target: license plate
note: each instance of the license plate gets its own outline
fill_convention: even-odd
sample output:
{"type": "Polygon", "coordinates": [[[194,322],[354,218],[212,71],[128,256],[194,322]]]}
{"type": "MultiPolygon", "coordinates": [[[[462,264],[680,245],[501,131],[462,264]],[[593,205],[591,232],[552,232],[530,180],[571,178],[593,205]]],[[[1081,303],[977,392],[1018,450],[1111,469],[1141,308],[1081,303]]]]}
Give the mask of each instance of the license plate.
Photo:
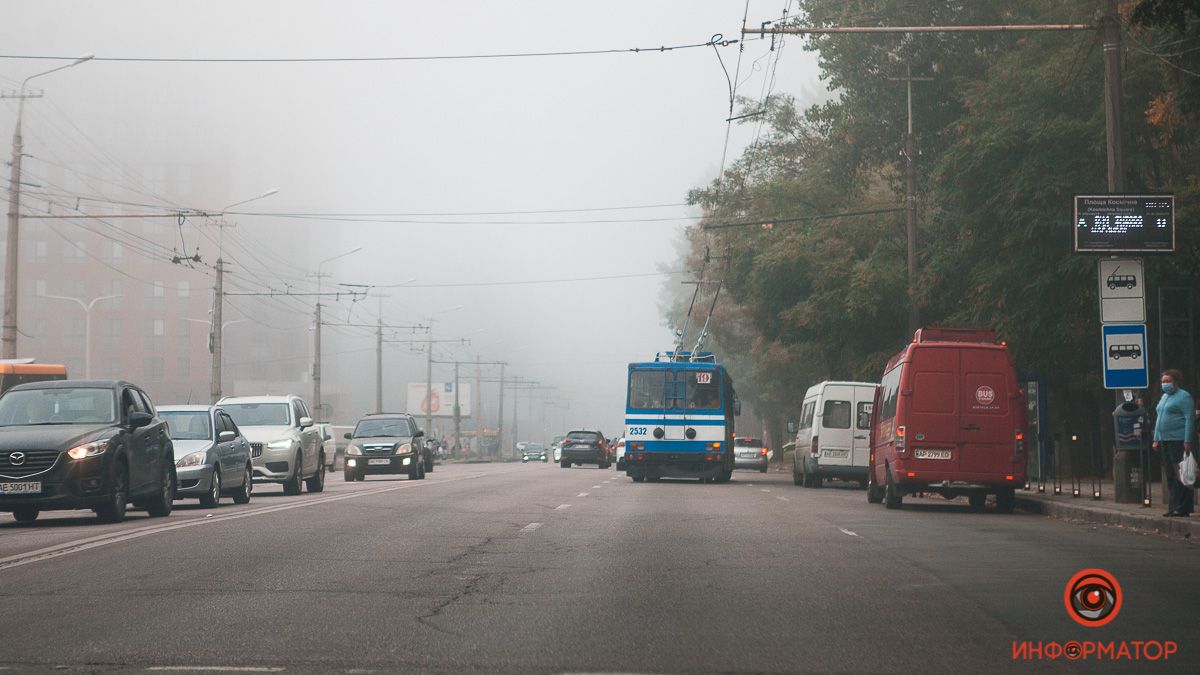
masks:
{"type": "Polygon", "coordinates": [[[753,458],[759,455],[754,451],[746,451],[744,452],[739,452],[737,457],[744,458],[753,458]]]}
{"type": "Polygon", "coordinates": [[[391,459],[368,459],[368,465],[387,465],[391,463],[391,459]]]}
{"type": "Polygon", "coordinates": [[[823,457],[834,458],[839,458],[844,459],[849,457],[849,450],[845,449],[828,449],[822,451],[823,457]]]}
{"type": "Polygon", "coordinates": [[[20,495],[39,494],[43,491],[41,482],[10,482],[8,483],[0,483],[0,495],[20,495]]]}
{"type": "Polygon", "coordinates": [[[952,450],[916,449],[914,455],[916,459],[952,460],[952,450]]]}

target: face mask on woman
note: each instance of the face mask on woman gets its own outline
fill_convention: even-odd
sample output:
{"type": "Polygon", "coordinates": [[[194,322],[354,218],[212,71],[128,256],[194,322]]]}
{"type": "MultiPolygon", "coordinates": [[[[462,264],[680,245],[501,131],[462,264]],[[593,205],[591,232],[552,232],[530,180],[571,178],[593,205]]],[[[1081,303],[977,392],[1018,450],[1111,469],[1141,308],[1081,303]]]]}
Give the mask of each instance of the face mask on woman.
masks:
{"type": "Polygon", "coordinates": [[[1172,383],[1162,383],[1162,389],[1163,393],[1167,395],[1173,394],[1176,390],[1176,386],[1172,383]]]}

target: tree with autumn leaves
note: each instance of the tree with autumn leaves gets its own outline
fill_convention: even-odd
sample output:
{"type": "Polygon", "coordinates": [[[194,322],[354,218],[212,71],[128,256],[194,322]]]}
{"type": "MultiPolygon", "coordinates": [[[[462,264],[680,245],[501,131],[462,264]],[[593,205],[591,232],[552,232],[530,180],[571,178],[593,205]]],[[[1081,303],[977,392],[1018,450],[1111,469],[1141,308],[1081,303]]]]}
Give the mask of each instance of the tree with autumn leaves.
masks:
{"type": "MultiPolygon", "coordinates": [[[[992,326],[1008,341],[1020,371],[1048,382],[1054,426],[1083,434],[1104,426],[1100,411],[1111,404],[1101,388],[1095,259],[1071,253],[1071,203],[1073,194],[1106,191],[1103,67],[1097,31],[1042,33],[847,34],[807,37],[804,47],[817,53],[832,99],[803,109],[786,94],[739,103],[765,131],[714,183],[692,190],[688,201],[704,209],[704,222],[688,231],[683,263],[694,273],[725,280],[709,340],[729,365],[742,393],[779,441],[784,421],[794,417],[807,387],[824,379],[878,380],[886,360],[908,340],[904,213],[887,209],[903,206],[904,83],[888,80],[911,70],[934,79],[915,84],[914,113],[919,175],[919,302],[922,324],[992,326]],[[842,218],[823,215],[877,210],[875,214],[842,218]],[[769,224],[711,229],[718,225],[749,222],[769,224]]],[[[1127,191],[1175,193],[1179,252],[1146,261],[1149,284],[1193,287],[1200,300],[1200,240],[1196,233],[1200,196],[1200,11],[1197,0],[1139,0],[1120,4],[1123,29],[1123,117],[1127,191]]],[[[960,25],[1094,22],[1103,4],[1093,0],[1018,0],[1002,3],[965,3],[946,0],[801,0],[806,25],[960,25]]],[[[678,328],[691,294],[672,291],[666,304],[670,322],[678,328]]],[[[1157,309],[1149,302],[1152,343],[1157,309]]]]}

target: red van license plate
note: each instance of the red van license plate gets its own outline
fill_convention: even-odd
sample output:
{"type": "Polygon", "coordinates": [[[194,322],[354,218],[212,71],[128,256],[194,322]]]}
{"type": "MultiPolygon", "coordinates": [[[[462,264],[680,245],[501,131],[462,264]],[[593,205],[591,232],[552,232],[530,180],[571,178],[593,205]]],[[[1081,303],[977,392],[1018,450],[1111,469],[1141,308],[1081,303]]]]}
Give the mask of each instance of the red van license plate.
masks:
{"type": "Polygon", "coordinates": [[[914,452],[914,458],[920,459],[948,460],[952,459],[952,450],[922,449],[916,449],[914,452]]]}

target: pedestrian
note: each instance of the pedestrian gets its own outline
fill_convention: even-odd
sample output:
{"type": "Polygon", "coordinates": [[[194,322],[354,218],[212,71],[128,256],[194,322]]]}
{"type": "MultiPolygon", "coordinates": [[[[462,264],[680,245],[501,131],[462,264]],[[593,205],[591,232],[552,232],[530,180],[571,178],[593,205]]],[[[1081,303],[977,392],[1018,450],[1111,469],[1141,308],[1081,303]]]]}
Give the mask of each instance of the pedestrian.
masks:
{"type": "Polygon", "coordinates": [[[1169,493],[1168,509],[1164,517],[1187,517],[1193,512],[1194,496],[1192,489],[1182,483],[1178,473],[1178,466],[1185,456],[1191,454],[1195,414],[1195,405],[1192,396],[1182,388],[1183,373],[1174,369],[1164,370],[1161,377],[1162,395],[1156,409],[1157,413],[1152,446],[1155,450],[1161,450],[1169,493]]]}

